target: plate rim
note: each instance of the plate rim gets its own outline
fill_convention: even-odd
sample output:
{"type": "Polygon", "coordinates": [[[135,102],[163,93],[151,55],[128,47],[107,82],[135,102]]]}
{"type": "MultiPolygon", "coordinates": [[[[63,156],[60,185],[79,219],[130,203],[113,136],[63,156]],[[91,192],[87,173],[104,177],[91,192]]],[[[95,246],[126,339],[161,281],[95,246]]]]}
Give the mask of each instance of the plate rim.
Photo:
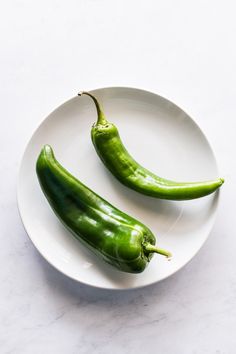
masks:
{"type": "MultiPolygon", "coordinates": [[[[55,112],[60,108],[61,108],[77,97],[77,94],[65,101],[54,109],[36,125],[32,134],[30,138],[26,144],[22,155],[20,161],[17,174],[16,193],[18,212],[25,231],[28,237],[42,258],[46,260],[55,270],[74,281],[79,283],[93,288],[106,290],[111,291],[124,291],[140,289],[150,286],[163,281],[171,277],[181,270],[191,262],[196,255],[201,249],[209,238],[216,219],[220,196],[219,188],[215,193],[217,197],[214,213],[212,216],[212,223],[208,232],[206,238],[202,244],[198,247],[187,262],[183,264],[177,269],[176,269],[171,273],[161,278],[161,279],[152,281],[146,284],[139,285],[135,285],[130,287],[115,287],[95,285],[85,281],[82,281],[64,271],[64,270],[58,267],[49,260],[47,256],[37,247],[35,243],[30,236],[25,223],[22,211],[20,197],[20,178],[23,162],[30,144],[36,133],[46,120],[55,112]]],[[[155,92],[145,89],[135,87],[127,86],[105,86],[103,87],[98,87],[94,89],[88,90],[89,92],[96,93],[96,91],[109,90],[126,90],[137,91],[141,93],[152,94],[150,95],[156,96],[170,103],[176,107],[185,114],[191,121],[199,130],[203,136],[207,143],[210,151],[214,160],[217,173],[219,174],[219,170],[215,154],[210,142],[207,138],[205,134],[193,118],[183,109],[173,101],[155,92]]]]}

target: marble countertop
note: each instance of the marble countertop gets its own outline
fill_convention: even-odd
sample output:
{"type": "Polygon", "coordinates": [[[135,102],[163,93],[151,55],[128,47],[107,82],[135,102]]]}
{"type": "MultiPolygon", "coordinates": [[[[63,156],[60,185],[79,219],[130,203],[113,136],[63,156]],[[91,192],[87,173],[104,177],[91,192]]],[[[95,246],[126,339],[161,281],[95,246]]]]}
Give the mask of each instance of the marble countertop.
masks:
{"type": "Polygon", "coordinates": [[[125,1],[94,0],[48,1],[32,2],[25,0],[0,2],[0,41],[1,45],[0,68],[1,125],[0,134],[1,177],[0,190],[0,277],[1,281],[0,302],[0,350],[2,354],[33,354],[50,353],[65,354],[123,354],[127,353],[194,354],[234,354],[236,345],[235,333],[236,327],[236,221],[234,207],[236,187],[235,179],[236,171],[234,154],[236,150],[236,112],[235,95],[236,79],[235,14],[236,6],[233,1],[162,1],[148,0],[144,2],[131,0],[125,1]],[[194,118],[207,136],[217,157],[219,168],[226,181],[221,193],[217,219],[208,241],[197,255],[186,267],[170,278],[155,285],[132,291],[105,291],[81,285],[65,277],[50,266],[38,253],[25,232],[18,213],[16,198],[16,180],[21,158],[26,145],[33,132],[46,115],[80,89],[89,89],[105,86],[128,86],[149,89],[174,101],[194,118]]]}

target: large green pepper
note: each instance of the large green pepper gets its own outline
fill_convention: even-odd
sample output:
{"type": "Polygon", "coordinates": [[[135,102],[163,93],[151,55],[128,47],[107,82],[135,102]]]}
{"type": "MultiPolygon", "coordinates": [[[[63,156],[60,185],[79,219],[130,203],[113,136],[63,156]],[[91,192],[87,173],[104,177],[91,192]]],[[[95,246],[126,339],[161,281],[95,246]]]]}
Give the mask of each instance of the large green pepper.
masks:
{"type": "Polygon", "coordinates": [[[71,231],[76,238],[82,241],[95,253],[107,262],[122,271],[133,273],[138,273],[143,271],[151,259],[154,252],[170,257],[170,253],[155,246],[155,238],[153,234],[145,225],[117,209],[96,194],[84,185],[63,168],[57,161],[54,156],[52,148],[47,144],[43,148],[38,158],[36,166],[37,175],[42,189],[50,205],[65,227],[71,231]]]}
{"type": "Polygon", "coordinates": [[[96,106],[98,118],[96,123],[92,126],[91,135],[94,146],[99,156],[104,164],[119,181],[128,187],[146,195],[162,199],[177,200],[185,200],[199,198],[212,193],[222,185],[224,181],[221,177],[214,180],[202,182],[177,182],[165,179],[157,176],[140,165],[133,159],[124,146],[119,135],[119,133],[115,125],[107,121],[107,120],[97,99],[91,94],[87,92],[82,92],[78,95],[86,94],[92,98],[96,106]]]}

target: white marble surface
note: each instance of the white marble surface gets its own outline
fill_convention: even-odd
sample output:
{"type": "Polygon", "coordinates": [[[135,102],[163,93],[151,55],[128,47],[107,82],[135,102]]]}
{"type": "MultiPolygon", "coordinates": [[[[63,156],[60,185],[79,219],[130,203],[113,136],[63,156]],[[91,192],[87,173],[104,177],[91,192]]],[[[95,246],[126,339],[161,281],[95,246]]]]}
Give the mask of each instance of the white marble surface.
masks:
{"type": "Polygon", "coordinates": [[[0,139],[1,172],[0,195],[0,279],[0,352],[4,354],[39,354],[43,353],[72,354],[140,353],[183,354],[234,354],[236,350],[236,259],[235,176],[236,172],[234,153],[236,149],[235,129],[236,115],[235,93],[236,79],[235,14],[236,6],[234,1],[189,1],[123,0],[117,1],[103,0],[39,1],[13,0],[0,3],[0,79],[1,122],[0,139]],[[174,276],[156,285],[135,291],[116,292],[99,290],[78,284],[58,273],[40,256],[27,237],[18,214],[16,200],[16,179],[21,157],[27,142],[36,127],[48,113],[80,89],[122,85],[147,88],[171,99],[192,115],[206,134],[216,154],[221,173],[227,179],[221,194],[220,205],[216,222],[208,241],[192,262],[174,276]]]}

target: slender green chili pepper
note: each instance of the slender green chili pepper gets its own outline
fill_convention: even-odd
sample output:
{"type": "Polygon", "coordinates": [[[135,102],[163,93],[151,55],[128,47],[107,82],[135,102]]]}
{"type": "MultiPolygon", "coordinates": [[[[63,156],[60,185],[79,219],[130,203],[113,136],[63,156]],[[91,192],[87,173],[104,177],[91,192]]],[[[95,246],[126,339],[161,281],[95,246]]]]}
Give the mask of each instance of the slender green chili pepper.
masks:
{"type": "Polygon", "coordinates": [[[49,145],[45,145],[42,150],[37,160],[36,167],[37,175],[42,189],[50,205],[60,220],[66,228],[70,230],[75,237],[83,242],[91,250],[105,261],[122,271],[133,273],[138,273],[142,272],[150,261],[154,252],[170,258],[170,253],[155,246],[156,239],[153,234],[145,225],[124,213],[119,210],[100,197],[65,170],[56,160],[52,149],[49,145]]]}
{"type": "Polygon", "coordinates": [[[146,195],[162,199],[177,200],[185,200],[199,198],[205,196],[214,192],[224,183],[224,179],[220,178],[213,180],[201,182],[177,182],[158,177],[153,173],[144,168],[133,159],[124,146],[122,142],[118,131],[115,125],[107,121],[107,120],[99,103],[95,97],[88,92],[80,92],[78,95],[80,96],[84,94],[90,96],[93,100],[96,106],[98,118],[96,123],[92,126],[91,135],[92,141],[97,152],[97,153],[104,164],[119,181],[128,187],[146,195]]]}

